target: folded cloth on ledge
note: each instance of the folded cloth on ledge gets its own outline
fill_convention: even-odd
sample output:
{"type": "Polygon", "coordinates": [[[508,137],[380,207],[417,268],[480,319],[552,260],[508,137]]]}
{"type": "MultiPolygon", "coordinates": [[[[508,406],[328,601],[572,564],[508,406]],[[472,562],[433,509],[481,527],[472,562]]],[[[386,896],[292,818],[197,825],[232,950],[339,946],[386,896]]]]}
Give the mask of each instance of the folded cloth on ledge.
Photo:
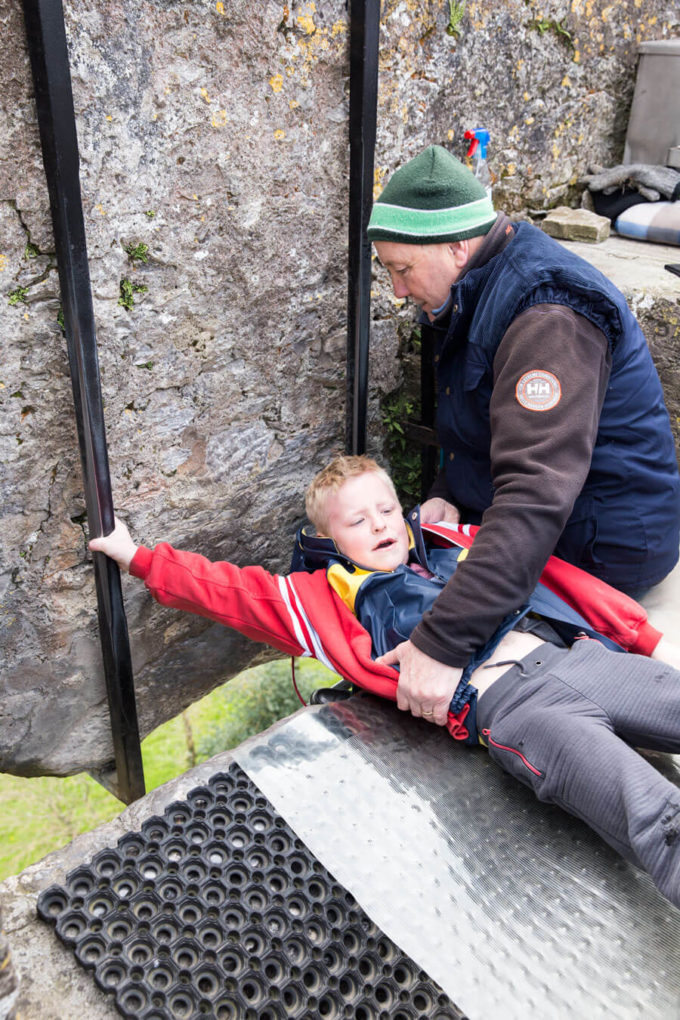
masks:
{"type": "Polygon", "coordinates": [[[613,223],[613,228],[618,234],[635,239],[670,245],[680,245],[680,201],[660,201],[636,204],[623,211],[613,223]]]}

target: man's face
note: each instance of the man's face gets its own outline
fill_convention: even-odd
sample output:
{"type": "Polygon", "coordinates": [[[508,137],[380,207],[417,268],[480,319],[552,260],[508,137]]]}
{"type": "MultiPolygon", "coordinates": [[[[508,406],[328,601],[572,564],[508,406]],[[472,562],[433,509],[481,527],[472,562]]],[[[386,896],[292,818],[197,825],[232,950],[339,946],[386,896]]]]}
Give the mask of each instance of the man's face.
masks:
{"type": "Polygon", "coordinates": [[[442,306],[448,298],[451,285],[455,282],[467,260],[467,247],[464,242],[450,242],[428,245],[405,244],[388,241],[378,241],[374,243],[381,264],[389,271],[395,296],[399,298],[411,297],[432,320],[432,312],[442,306]]]}
{"type": "Polygon", "coordinates": [[[385,481],[376,472],[366,472],[361,475],[348,479],[337,492],[327,496],[326,510],[328,525],[328,533],[341,553],[361,566],[375,570],[390,571],[408,561],[409,537],[399,504],[385,481]]]}

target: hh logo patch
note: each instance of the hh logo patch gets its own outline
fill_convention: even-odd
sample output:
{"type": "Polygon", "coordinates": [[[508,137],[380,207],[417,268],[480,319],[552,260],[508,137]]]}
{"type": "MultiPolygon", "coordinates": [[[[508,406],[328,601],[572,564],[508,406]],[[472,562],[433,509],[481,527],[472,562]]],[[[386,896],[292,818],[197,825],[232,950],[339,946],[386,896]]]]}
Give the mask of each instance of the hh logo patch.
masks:
{"type": "Polygon", "coordinates": [[[524,374],[519,380],[516,387],[516,398],[521,405],[529,410],[543,412],[553,409],[559,402],[561,398],[561,387],[558,378],[553,374],[544,370],[533,370],[524,374]]]}

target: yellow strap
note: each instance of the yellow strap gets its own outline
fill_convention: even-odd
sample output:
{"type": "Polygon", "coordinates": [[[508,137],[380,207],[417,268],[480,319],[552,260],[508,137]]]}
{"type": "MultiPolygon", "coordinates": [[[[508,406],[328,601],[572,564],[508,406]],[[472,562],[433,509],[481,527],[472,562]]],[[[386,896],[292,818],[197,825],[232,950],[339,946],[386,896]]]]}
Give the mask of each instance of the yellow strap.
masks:
{"type": "Polygon", "coordinates": [[[375,571],[364,570],[357,567],[352,574],[345,567],[338,563],[334,563],[328,568],[327,578],[330,585],[354,615],[354,607],[357,594],[361,585],[367,577],[375,571]]]}

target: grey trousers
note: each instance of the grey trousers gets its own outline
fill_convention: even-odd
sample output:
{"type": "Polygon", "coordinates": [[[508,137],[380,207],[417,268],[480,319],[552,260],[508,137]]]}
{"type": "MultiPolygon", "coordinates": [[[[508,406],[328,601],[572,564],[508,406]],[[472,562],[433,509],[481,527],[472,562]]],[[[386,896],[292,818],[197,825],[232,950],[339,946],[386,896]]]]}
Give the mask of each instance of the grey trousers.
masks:
{"type": "Polygon", "coordinates": [[[545,643],[510,669],[479,698],[476,723],[493,759],[506,771],[533,789],[538,799],[555,804],[583,820],[624,857],[644,868],[664,895],[680,908],[680,790],[638,753],[634,747],[680,754],[680,671],[642,656],[612,652],[595,640],[579,640],[568,651],[545,643]]]}

